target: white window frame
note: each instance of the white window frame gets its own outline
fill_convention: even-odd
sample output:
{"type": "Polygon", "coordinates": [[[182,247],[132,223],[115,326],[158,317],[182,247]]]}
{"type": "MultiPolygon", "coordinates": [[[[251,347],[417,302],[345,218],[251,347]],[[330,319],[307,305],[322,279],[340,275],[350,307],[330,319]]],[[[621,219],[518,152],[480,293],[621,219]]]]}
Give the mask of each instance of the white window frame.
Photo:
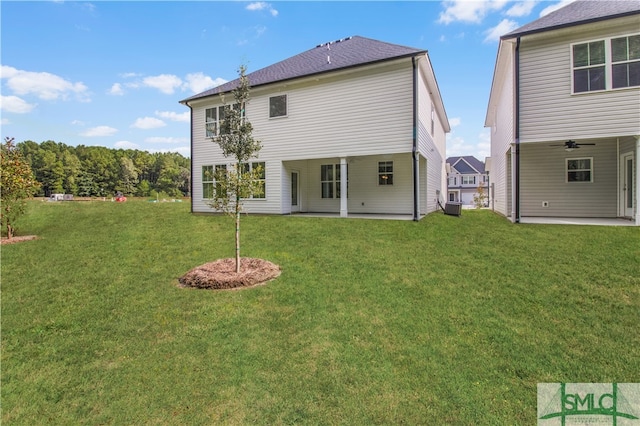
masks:
{"type": "Polygon", "coordinates": [[[218,107],[205,108],[205,138],[211,138],[219,136],[219,115],[218,107]],[[215,119],[210,119],[209,111],[215,111],[215,119]]]}
{"type": "Polygon", "coordinates": [[[260,166],[262,167],[262,177],[258,181],[262,183],[263,192],[262,196],[254,194],[247,198],[242,199],[261,200],[266,200],[266,163],[258,161],[259,162],[254,162],[246,163],[242,164],[247,167],[246,172],[252,172],[256,168],[260,166]]]}
{"type": "Polygon", "coordinates": [[[628,65],[636,62],[640,63],[640,57],[631,59],[629,56],[630,51],[629,46],[629,39],[632,37],[639,37],[640,39],[640,34],[632,34],[630,35],[626,35],[619,37],[612,37],[610,42],[611,46],[611,84],[613,90],[630,88],[635,87],[639,87],[640,84],[636,85],[630,85],[622,86],[615,88],[613,86],[613,69],[614,65],[618,65],[627,64],[627,83],[628,81],[628,65]],[[613,40],[617,40],[620,39],[627,39],[627,58],[624,60],[614,61],[613,54],[613,40]]]}
{"type": "Polygon", "coordinates": [[[474,175],[463,175],[461,178],[461,185],[476,185],[476,176],[474,175]]]}
{"type": "Polygon", "coordinates": [[[622,35],[582,41],[570,44],[570,53],[569,57],[571,74],[571,95],[582,95],[594,93],[599,93],[607,91],[624,90],[640,87],[640,86],[628,86],[613,88],[613,65],[616,64],[637,62],[637,59],[632,60],[613,62],[612,44],[612,40],[615,39],[627,38],[640,35],[640,33],[633,33],[622,35]],[[582,67],[574,67],[574,46],[587,44],[595,42],[604,42],[604,48],[605,62],[601,65],[589,65],[582,67]],[[597,66],[604,66],[605,69],[604,74],[605,82],[604,89],[594,90],[590,90],[578,92],[575,91],[575,81],[574,72],[578,69],[583,69],[596,67],[597,66]]]}
{"type": "Polygon", "coordinates": [[[217,164],[213,165],[209,164],[210,165],[202,165],[202,200],[209,200],[214,199],[214,196],[217,192],[217,187],[215,177],[218,169],[223,169],[228,170],[227,165],[225,164],[217,164]],[[211,185],[211,189],[210,193],[211,197],[206,197],[205,184],[211,185]],[[211,172],[211,176],[205,181],[205,168],[210,168],[211,172]]]}
{"type": "Polygon", "coordinates": [[[284,118],[288,116],[288,98],[287,94],[280,94],[282,95],[278,95],[269,97],[268,113],[269,119],[271,119],[284,118]],[[272,100],[274,100],[277,98],[284,98],[284,110],[285,108],[284,114],[277,115],[273,115],[272,100]]]}
{"type": "Polygon", "coordinates": [[[393,186],[393,176],[394,174],[393,161],[378,161],[378,186],[393,186]],[[381,167],[384,167],[384,170],[381,171],[381,167]]]}
{"type": "MultiPolygon", "coordinates": [[[[341,199],[341,164],[322,164],[321,167],[321,175],[320,179],[321,183],[321,199],[341,199]],[[331,179],[325,179],[322,172],[324,168],[328,168],[326,167],[330,167],[331,173],[331,179]],[[323,189],[325,185],[329,185],[328,188],[330,188],[330,196],[325,196],[323,189]]],[[[348,179],[347,181],[347,187],[348,185],[348,179]]]]}
{"type": "Polygon", "coordinates": [[[577,184],[594,183],[594,166],[593,157],[576,157],[572,158],[565,158],[565,182],[571,184],[577,184]],[[569,172],[583,172],[588,170],[589,174],[590,180],[569,180],[569,172]],[[579,161],[581,160],[589,160],[589,168],[581,169],[569,169],[569,161],[579,161]]]}

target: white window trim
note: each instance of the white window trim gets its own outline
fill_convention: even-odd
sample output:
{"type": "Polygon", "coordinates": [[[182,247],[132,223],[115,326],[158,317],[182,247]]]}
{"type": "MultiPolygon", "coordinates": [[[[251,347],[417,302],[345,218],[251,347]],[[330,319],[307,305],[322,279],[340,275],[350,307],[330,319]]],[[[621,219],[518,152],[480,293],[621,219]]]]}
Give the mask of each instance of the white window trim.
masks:
{"type": "MultiPolygon", "coordinates": [[[[565,183],[572,184],[589,184],[594,182],[594,164],[593,157],[575,157],[571,158],[565,158],[565,183]],[[590,181],[569,181],[568,176],[570,170],[568,169],[568,163],[573,160],[590,160],[590,170],[589,168],[590,176],[590,181]]],[[[585,171],[588,169],[580,169],[578,170],[571,170],[572,172],[581,171],[585,171]]]]}
{"type": "Polygon", "coordinates": [[[394,186],[393,179],[395,173],[394,168],[394,162],[393,160],[389,160],[387,161],[380,161],[378,162],[378,166],[377,181],[378,187],[390,187],[394,186]],[[384,172],[380,172],[380,164],[382,163],[390,163],[391,165],[391,171],[390,173],[384,172]],[[380,182],[380,177],[383,175],[387,175],[391,176],[392,183],[382,184],[380,182]]]}
{"type": "Polygon", "coordinates": [[[627,87],[613,88],[612,69],[613,65],[611,45],[611,40],[615,39],[640,35],[640,33],[632,33],[630,34],[623,34],[615,36],[605,37],[572,43],[570,45],[569,65],[571,78],[571,95],[577,96],[614,91],[636,89],[640,86],[631,86],[627,87]],[[599,41],[604,41],[605,57],[604,68],[605,66],[605,89],[601,90],[578,92],[574,92],[574,73],[575,69],[573,65],[573,54],[575,45],[581,45],[599,41]]]}
{"type": "Polygon", "coordinates": [[[278,119],[287,118],[289,113],[289,98],[288,94],[284,93],[284,94],[269,96],[268,101],[267,115],[269,120],[274,120],[278,119]],[[273,98],[280,97],[282,96],[286,97],[285,98],[285,103],[286,113],[283,115],[276,116],[272,117],[271,114],[271,99],[273,98]]]}
{"type": "Polygon", "coordinates": [[[264,186],[264,197],[254,197],[252,194],[251,196],[247,198],[243,198],[243,200],[262,201],[266,201],[267,196],[266,185],[266,162],[264,161],[255,161],[251,162],[248,162],[249,166],[249,171],[253,170],[255,165],[263,164],[264,179],[258,179],[258,180],[263,182],[264,186]]]}

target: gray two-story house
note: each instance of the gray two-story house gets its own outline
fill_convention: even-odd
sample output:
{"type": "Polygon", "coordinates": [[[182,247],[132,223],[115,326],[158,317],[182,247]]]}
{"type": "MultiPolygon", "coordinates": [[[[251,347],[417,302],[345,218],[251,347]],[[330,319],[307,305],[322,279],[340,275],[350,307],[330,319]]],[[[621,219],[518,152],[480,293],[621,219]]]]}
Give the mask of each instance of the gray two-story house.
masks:
{"type": "Polygon", "coordinates": [[[584,1],[578,0],[501,37],[485,123],[491,133],[491,162],[492,204],[496,211],[516,222],[535,217],[612,218],[625,218],[640,226],[638,203],[640,197],[638,161],[640,157],[640,1],[584,1]]]}

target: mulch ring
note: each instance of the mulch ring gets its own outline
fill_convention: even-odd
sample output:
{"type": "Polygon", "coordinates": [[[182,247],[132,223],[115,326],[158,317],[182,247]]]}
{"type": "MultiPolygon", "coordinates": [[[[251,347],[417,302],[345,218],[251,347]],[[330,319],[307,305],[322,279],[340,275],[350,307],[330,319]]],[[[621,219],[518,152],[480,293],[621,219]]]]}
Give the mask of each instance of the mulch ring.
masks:
{"type": "Polygon", "coordinates": [[[194,268],[178,279],[180,287],[221,290],[226,289],[237,289],[251,287],[264,284],[280,275],[281,271],[279,266],[271,262],[262,259],[252,258],[240,258],[241,272],[236,274],[235,258],[226,258],[207,263],[194,268]]]}
{"type": "Polygon", "coordinates": [[[0,245],[13,244],[26,241],[37,239],[37,235],[28,235],[24,236],[15,236],[10,239],[3,237],[0,240],[0,245]]]}

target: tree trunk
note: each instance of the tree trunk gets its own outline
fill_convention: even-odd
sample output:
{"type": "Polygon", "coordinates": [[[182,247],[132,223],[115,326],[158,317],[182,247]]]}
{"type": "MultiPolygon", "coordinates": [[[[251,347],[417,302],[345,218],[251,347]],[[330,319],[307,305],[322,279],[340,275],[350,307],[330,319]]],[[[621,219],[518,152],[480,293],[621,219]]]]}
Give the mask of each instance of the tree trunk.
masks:
{"type": "Polygon", "coordinates": [[[240,263],[240,210],[238,206],[239,200],[238,198],[236,201],[236,218],[235,216],[236,224],[236,231],[235,235],[236,249],[236,273],[240,273],[241,266],[240,263]]]}

